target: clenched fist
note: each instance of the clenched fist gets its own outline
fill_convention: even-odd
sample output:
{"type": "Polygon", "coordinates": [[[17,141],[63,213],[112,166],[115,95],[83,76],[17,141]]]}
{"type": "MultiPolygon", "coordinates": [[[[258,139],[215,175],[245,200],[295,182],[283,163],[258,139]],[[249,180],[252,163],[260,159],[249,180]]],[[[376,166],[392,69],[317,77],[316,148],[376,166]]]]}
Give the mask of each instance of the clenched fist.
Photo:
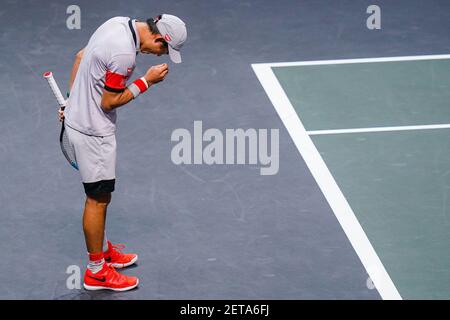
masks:
{"type": "Polygon", "coordinates": [[[163,81],[167,74],[169,70],[168,69],[168,65],[166,64],[161,64],[159,65],[153,66],[147,70],[147,71],[144,77],[149,85],[155,84],[161,81],[163,81]]]}

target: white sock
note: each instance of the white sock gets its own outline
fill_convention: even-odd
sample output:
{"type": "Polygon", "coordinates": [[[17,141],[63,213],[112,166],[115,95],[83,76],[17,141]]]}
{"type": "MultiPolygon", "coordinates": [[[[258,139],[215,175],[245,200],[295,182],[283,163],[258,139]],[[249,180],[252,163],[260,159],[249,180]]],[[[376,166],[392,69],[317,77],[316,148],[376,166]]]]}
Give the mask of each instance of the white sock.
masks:
{"type": "Polygon", "coordinates": [[[101,253],[100,255],[100,259],[94,257],[92,256],[97,256],[98,254],[96,255],[88,254],[89,256],[89,262],[87,266],[88,269],[94,274],[98,272],[103,268],[105,261],[101,253]]]}

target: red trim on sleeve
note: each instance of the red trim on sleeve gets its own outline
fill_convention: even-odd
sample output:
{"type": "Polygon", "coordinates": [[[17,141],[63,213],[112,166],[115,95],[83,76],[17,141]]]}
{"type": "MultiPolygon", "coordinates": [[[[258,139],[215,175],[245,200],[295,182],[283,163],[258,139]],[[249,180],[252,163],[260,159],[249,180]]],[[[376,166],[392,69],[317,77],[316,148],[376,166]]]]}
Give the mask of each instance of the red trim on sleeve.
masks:
{"type": "Polygon", "coordinates": [[[120,90],[125,89],[126,83],[126,77],[127,76],[116,73],[110,72],[112,71],[107,70],[105,78],[105,87],[107,87],[120,90]]]}

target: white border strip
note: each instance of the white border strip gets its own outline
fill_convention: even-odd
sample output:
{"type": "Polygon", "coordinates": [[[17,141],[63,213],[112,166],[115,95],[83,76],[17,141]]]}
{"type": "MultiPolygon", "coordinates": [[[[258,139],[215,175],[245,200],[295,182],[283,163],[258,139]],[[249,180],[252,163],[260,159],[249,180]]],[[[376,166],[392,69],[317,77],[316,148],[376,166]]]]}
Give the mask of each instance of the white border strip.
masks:
{"type": "Polygon", "coordinates": [[[442,129],[446,129],[450,128],[450,124],[435,124],[433,125],[424,125],[404,126],[384,127],[362,128],[341,129],[325,130],[317,130],[307,131],[307,135],[329,135],[335,134],[358,133],[363,133],[386,132],[398,131],[421,130],[442,129]]]}
{"type": "MultiPolygon", "coordinates": [[[[305,129],[303,125],[273,72],[271,66],[280,66],[280,64],[252,64],[253,69],[294,142],[297,148],[315,179],[349,240],[378,291],[383,299],[402,299],[397,289],[388,274],[351,208],[305,129]]],[[[295,65],[306,65],[306,63],[299,63],[295,65]]]]}
{"type": "Polygon", "coordinates": [[[293,66],[301,66],[318,65],[341,64],[364,63],[385,62],[406,61],[429,60],[450,59],[449,53],[444,55],[432,55],[410,56],[388,57],[370,58],[350,59],[330,60],[308,61],[288,62],[270,63],[266,63],[252,64],[252,66],[280,67],[293,66]]]}

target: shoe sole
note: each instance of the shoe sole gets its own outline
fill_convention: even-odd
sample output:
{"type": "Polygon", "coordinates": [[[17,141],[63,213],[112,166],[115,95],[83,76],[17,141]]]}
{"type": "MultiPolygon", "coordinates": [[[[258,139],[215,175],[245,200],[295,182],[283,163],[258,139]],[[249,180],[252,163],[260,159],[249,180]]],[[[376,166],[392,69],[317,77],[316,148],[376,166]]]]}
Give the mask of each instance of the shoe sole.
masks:
{"type": "Polygon", "coordinates": [[[123,288],[115,288],[99,286],[91,286],[87,285],[84,283],[83,285],[85,289],[90,291],[103,290],[108,290],[119,291],[119,292],[131,290],[137,287],[139,283],[139,281],[138,279],[135,285],[123,288]]]}
{"type": "Polygon", "coordinates": [[[125,264],[111,263],[107,263],[107,266],[111,266],[118,269],[124,268],[133,265],[138,259],[138,255],[136,255],[131,261],[125,264]]]}

